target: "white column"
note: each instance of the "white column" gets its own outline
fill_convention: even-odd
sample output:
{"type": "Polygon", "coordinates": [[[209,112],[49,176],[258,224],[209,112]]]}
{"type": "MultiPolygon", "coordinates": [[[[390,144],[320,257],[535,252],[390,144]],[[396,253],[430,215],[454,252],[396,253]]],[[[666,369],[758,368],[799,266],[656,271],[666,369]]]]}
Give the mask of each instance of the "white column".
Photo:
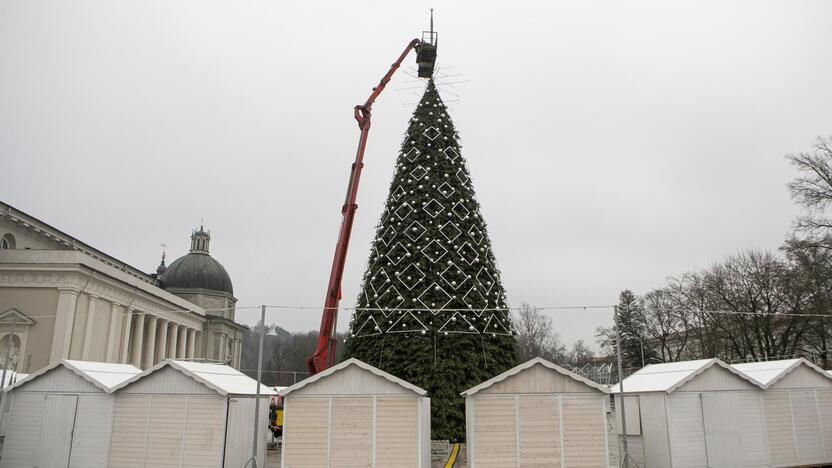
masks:
{"type": "Polygon", "coordinates": [[[185,358],[186,354],[186,338],[187,334],[186,327],[183,325],[178,326],[177,352],[176,354],[177,358],[181,359],[185,358]]]}
{"type": "Polygon", "coordinates": [[[98,297],[93,295],[89,295],[87,315],[85,330],[83,341],[82,355],[81,360],[89,360],[90,349],[93,341],[93,328],[95,320],[95,310],[98,297]]]}
{"type": "Polygon", "coordinates": [[[131,362],[136,367],[141,367],[141,364],[143,345],[144,322],[145,314],[141,312],[133,312],[136,316],[135,321],[136,322],[133,327],[133,337],[131,362]]]}
{"type": "Polygon", "coordinates": [[[167,356],[172,359],[176,359],[178,354],[176,354],[178,343],[178,325],[172,322],[170,324],[168,342],[168,349],[167,356]]]}
{"type": "Polygon", "coordinates": [[[133,308],[128,307],[125,313],[121,344],[121,351],[120,362],[126,364],[128,361],[131,339],[133,312],[133,308]]]}
{"type": "Polygon", "coordinates": [[[152,367],[155,363],[156,339],[157,326],[158,320],[156,316],[152,315],[148,317],[147,331],[146,334],[144,356],[144,368],[146,369],[152,367]]]}
{"type": "Polygon", "coordinates": [[[120,308],[114,301],[111,305],[111,309],[109,321],[109,327],[107,339],[107,343],[105,357],[105,362],[117,362],[117,351],[116,344],[118,336],[118,325],[120,322],[120,308]]]}
{"type": "Polygon", "coordinates": [[[187,331],[188,342],[187,343],[187,358],[192,359],[194,358],[195,346],[195,341],[196,335],[195,337],[196,330],[190,327],[187,331]]]}
{"type": "Polygon", "coordinates": [[[167,356],[168,321],[166,320],[160,319],[159,330],[158,328],[157,351],[157,358],[156,356],[157,363],[163,361],[167,356]]]}
{"type": "Polygon", "coordinates": [[[59,289],[55,323],[50,354],[50,364],[53,364],[69,357],[69,353],[78,295],[78,291],[71,289],[59,289]]]}

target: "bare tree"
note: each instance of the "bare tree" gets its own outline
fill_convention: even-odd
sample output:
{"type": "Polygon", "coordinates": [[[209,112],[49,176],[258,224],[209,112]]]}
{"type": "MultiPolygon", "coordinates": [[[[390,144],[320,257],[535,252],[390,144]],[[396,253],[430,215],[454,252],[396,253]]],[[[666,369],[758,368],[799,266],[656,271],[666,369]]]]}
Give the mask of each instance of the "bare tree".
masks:
{"type": "Polygon", "coordinates": [[[539,309],[524,303],[513,317],[519,357],[524,361],[537,357],[541,357],[559,364],[565,363],[567,356],[566,347],[561,343],[557,334],[553,329],[551,318],[543,315],[539,309]]]}
{"type": "Polygon", "coordinates": [[[688,338],[688,325],[690,321],[690,311],[680,303],[669,288],[664,288],[651,291],[644,295],[643,300],[644,304],[643,311],[646,332],[651,338],[651,346],[658,348],[658,354],[662,362],[674,362],[680,360],[687,348],[688,338]]]}
{"type": "Polygon", "coordinates": [[[812,151],[788,155],[787,158],[802,174],[788,185],[794,200],[808,209],[809,213],[799,218],[796,224],[797,229],[809,235],[812,240],[819,241],[828,248],[832,248],[830,241],[830,233],[832,233],[832,220],[825,213],[832,202],[832,136],[825,138],[819,136],[812,146],[812,151]]]}

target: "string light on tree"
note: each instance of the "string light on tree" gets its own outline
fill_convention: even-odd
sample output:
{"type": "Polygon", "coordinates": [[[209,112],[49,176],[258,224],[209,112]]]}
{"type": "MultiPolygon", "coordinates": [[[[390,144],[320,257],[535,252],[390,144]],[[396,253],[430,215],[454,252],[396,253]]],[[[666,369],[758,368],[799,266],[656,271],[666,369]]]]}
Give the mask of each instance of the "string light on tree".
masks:
{"type": "Polygon", "coordinates": [[[374,240],[345,348],[345,357],[355,357],[428,390],[431,394],[433,439],[464,440],[464,404],[460,392],[516,365],[515,345],[499,273],[468,170],[461,155],[458,135],[433,82],[429,81],[424,94],[411,120],[396,163],[388,197],[374,240]]]}

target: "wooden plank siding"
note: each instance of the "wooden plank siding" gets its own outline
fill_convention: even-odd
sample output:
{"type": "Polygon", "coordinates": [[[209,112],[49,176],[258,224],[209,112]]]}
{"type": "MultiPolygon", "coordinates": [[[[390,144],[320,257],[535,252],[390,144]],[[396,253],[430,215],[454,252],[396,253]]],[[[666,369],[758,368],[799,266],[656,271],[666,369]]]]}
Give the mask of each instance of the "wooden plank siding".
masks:
{"type": "Polygon", "coordinates": [[[606,430],[600,411],[604,406],[604,396],[595,394],[587,395],[562,395],[564,455],[564,465],[569,468],[578,467],[583,468],[607,466],[606,451],[606,430]]]}
{"type": "Polygon", "coordinates": [[[832,460],[832,389],[816,389],[816,395],[820,417],[820,421],[823,438],[823,442],[825,450],[825,460],[828,461],[832,460]]]}
{"type": "Polygon", "coordinates": [[[170,395],[128,395],[116,397],[110,453],[110,466],[116,468],[153,467],[217,467],[221,466],[225,418],[225,398],[218,396],[170,395]]]}
{"type": "Polygon", "coordinates": [[[819,417],[814,390],[790,390],[790,397],[798,456],[800,464],[804,465],[822,463],[824,452],[819,417]]]}
{"type": "Polygon", "coordinates": [[[329,397],[287,397],[284,418],[284,447],[283,460],[286,468],[324,468],[328,467],[329,427],[329,397]]]}
{"type": "Polygon", "coordinates": [[[418,462],[419,439],[418,408],[419,401],[415,398],[391,397],[377,397],[376,404],[376,451],[375,464],[380,467],[395,466],[417,466],[418,462]]]}
{"type": "Polygon", "coordinates": [[[150,419],[150,403],[151,399],[149,395],[121,395],[116,398],[113,420],[113,429],[111,437],[109,463],[111,468],[127,468],[144,467],[147,439],[150,419]]]}
{"type": "Polygon", "coordinates": [[[673,468],[701,468],[707,466],[707,452],[704,431],[704,426],[700,404],[700,398],[698,393],[678,392],[668,395],[669,416],[668,414],[672,464],[673,468]]]}
{"type": "Polygon", "coordinates": [[[420,449],[429,448],[430,440],[420,440],[420,437],[429,437],[429,431],[423,434],[420,425],[420,415],[425,397],[386,395],[346,396],[286,396],[284,411],[284,445],[283,462],[286,468],[363,467],[415,467],[429,464],[429,454],[420,458],[420,449]]]}
{"type": "Polygon", "coordinates": [[[222,462],[222,454],[225,431],[225,398],[214,396],[213,397],[189,395],[187,399],[187,414],[185,430],[183,437],[183,455],[182,468],[190,468],[220,466],[222,462]]]}
{"type": "Polygon", "coordinates": [[[477,395],[466,400],[471,410],[466,413],[473,419],[469,441],[474,443],[471,452],[474,461],[469,460],[470,466],[483,467],[527,467],[531,468],[554,467],[559,468],[570,467],[608,467],[609,457],[605,395],[595,393],[589,394],[570,393],[557,395],[547,394],[496,395],[492,394],[477,395]]]}
{"type": "Polygon", "coordinates": [[[152,466],[162,468],[178,468],[182,460],[182,439],[186,426],[186,405],[182,405],[182,397],[167,395],[153,395],[150,400],[149,420],[145,456],[145,466],[152,466]]]}
{"type": "Polygon", "coordinates": [[[373,452],[373,399],[370,395],[360,397],[332,397],[330,441],[330,465],[340,467],[365,467],[372,466],[373,452]]]}
{"type": "Polygon", "coordinates": [[[109,449],[114,400],[111,395],[103,394],[81,394],[78,399],[78,403],[69,468],[91,468],[98,467],[105,468],[107,464],[107,456],[109,449]]]}
{"type": "Polygon", "coordinates": [[[517,431],[515,415],[515,400],[514,395],[483,395],[475,399],[474,414],[474,436],[475,451],[474,455],[476,466],[487,468],[489,467],[500,468],[512,466],[517,466],[517,431]]]}
{"type": "Polygon", "coordinates": [[[44,395],[40,393],[13,392],[11,396],[10,413],[6,416],[10,418],[8,427],[9,431],[6,436],[0,467],[6,468],[27,467],[34,466],[38,448],[44,399],[44,395]]]}
{"type": "Polygon", "coordinates": [[[764,396],[765,410],[767,433],[771,464],[776,467],[793,466],[798,464],[797,447],[794,432],[794,427],[788,391],[765,391],[764,396]]]}
{"type": "Polygon", "coordinates": [[[561,467],[562,452],[561,447],[561,426],[560,401],[558,396],[552,395],[522,395],[518,396],[517,418],[519,422],[520,460],[520,466],[531,468],[539,468],[548,467],[557,468],[561,467]]]}

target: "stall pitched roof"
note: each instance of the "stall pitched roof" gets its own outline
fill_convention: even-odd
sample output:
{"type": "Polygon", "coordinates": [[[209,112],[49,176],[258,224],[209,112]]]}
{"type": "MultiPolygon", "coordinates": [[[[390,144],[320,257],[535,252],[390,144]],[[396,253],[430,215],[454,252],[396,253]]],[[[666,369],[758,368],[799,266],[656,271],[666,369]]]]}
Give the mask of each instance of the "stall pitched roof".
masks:
{"type": "Polygon", "coordinates": [[[609,388],[563,368],[544,359],[538,357],[530,360],[464,391],[460,395],[467,396],[471,396],[497,383],[501,382],[530,368],[536,365],[540,365],[566,376],[605,393],[609,393],[609,388]]]}
{"type": "Polygon", "coordinates": [[[330,368],[318,373],[291,386],[285,388],[278,393],[283,396],[325,378],[330,375],[350,366],[354,366],[367,371],[388,381],[396,384],[421,396],[425,396],[428,392],[421,388],[403,380],[355,358],[350,358],[330,368]]]}
{"type": "Polygon", "coordinates": [[[62,360],[27,376],[27,377],[18,381],[5,390],[8,391],[23,385],[56,368],[62,366],[78,375],[106,393],[112,392],[115,387],[127,380],[141,373],[140,369],[128,364],[107,363],[90,361],[68,360],[62,360]]]}
{"type": "MultiPolygon", "coordinates": [[[[761,383],[718,359],[717,358],[648,365],[623,380],[625,393],[657,392],[662,391],[669,394],[713,366],[718,366],[723,368],[758,387],[763,387],[761,383]]],[[[612,393],[620,393],[621,382],[612,387],[612,393]]]]}
{"type": "MultiPolygon", "coordinates": [[[[227,365],[174,360],[165,360],[161,362],[115,387],[114,391],[125,387],[137,381],[166,367],[170,367],[199,382],[223,396],[232,395],[257,395],[257,381],[237,370],[227,365]]],[[[265,396],[277,395],[276,391],[260,383],[260,395],[265,396]]]]}
{"type": "Polygon", "coordinates": [[[805,365],[826,378],[832,380],[832,375],[822,369],[804,358],[795,359],[741,363],[733,364],[732,367],[748,375],[761,383],[764,388],[768,388],[775,384],[801,365],[805,365]]]}

